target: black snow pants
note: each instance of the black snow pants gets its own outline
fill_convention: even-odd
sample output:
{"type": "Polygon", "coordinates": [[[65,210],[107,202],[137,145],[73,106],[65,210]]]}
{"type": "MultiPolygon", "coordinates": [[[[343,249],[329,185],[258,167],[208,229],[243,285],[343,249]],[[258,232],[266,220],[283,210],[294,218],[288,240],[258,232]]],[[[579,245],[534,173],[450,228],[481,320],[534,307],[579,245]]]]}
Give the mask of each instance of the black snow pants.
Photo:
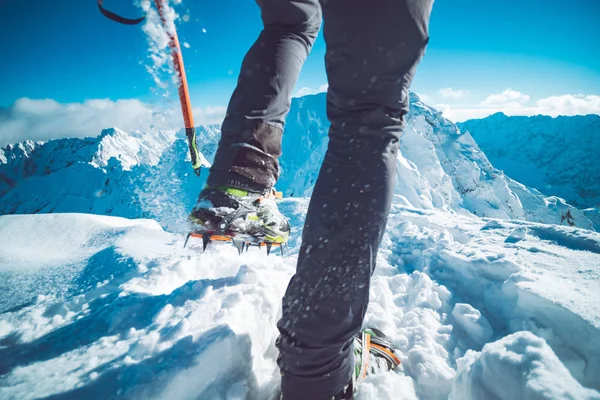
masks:
{"type": "Polygon", "coordinates": [[[403,117],[408,112],[409,86],[428,41],[428,24],[433,0],[257,0],[261,9],[264,29],[246,56],[222,126],[222,136],[208,180],[208,185],[227,185],[262,192],[272,187],[278,178],[284,120],[289,110],[292,92],[302,66],[318,34],[323,16],[326,47],[326,69],[329,86],[327,94],[327,114],[331,123],[328,148],[314,188],[305,222],[296,273],[291,280],[283,300],[282,316],[278,324],[280,335],[277,345],[280,351],[279,364],[282,374],[282,393],[286,400],[325,400],[341,391],[351,380],[353,366],[352,337],[361,327],[368,302],[370,279],[386,223],[392,197],[399,137],[403,128],[403,117]]]}

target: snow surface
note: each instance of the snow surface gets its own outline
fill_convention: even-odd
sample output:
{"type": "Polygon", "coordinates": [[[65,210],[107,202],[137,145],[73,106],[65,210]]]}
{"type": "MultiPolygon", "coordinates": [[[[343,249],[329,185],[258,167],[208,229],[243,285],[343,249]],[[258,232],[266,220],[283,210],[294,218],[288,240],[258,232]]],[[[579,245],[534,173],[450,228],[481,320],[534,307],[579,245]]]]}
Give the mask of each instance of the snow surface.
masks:
{"type": "Polygon", "coordinates": [[[556,195],[579,207],[600,207],[600,164],[598,160],[600,153],[600,116],[591,114],[584,116],[562,116],[554,118],[540,115],[529,117],[515,116],[509,117],[500,112],[486,118],[466,121],[457,125],[462,129],[471,133],[481,148],[496,167],[502,170],[512,178],[524,184],[535,188],[549,195],[556,195]]]}
{"type": "Polygon", "coordinates": [[[520,332],[486,345],[480,354],[470,351],[458,362],[459,375],[456,380],[450,398],[451,400],[472,398],[483,399],[503,399],[507,400],[518,399],[526,400],[531,399],[596,399],[600,397],[597,393],[579,386],[549,347],[545,341],[527,332],[520,332]]]}
{"type": "MultiPolygon", "coordinates": [[[[240,257],[232,246],[213,244],[203,253],[198,240],[183,249],[184,235],[166,232],[154,221],[82,214],[17,215],[0,218],[0,399],[66,398],[191,399],[273,399],[279,380],[275,342],[282,295],[295,268],[301,227],[307,207],[307,199],[287,199],[280,202],[281,209],[292,219],[291,253],[284,257],[266,254],[255,247],[240,257]]],[[[461,215],[446,211],[416,209],[402,205],[403,198],[397,195],[379,256],[365,325],[381,328],[400,349],[401,366],[398,371],[369,376],[362,385],[357,399],[600,399],[600,301],[600,234],[577,228],[461,215]],[[510,240],[516,230],[527,232],[518,241],[510,240]]]]}

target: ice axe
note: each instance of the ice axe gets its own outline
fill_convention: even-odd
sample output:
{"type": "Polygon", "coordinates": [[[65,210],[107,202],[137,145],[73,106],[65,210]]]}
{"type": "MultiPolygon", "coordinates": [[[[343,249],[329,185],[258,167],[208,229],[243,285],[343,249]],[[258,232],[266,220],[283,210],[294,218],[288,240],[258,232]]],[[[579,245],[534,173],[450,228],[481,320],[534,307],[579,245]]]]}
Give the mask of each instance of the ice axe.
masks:
{"type": "MultiPolygon", "coordinates": [[[[169,0],[154,0],[158,12],[164,29],[169,38],[169,45],[174,66],[179,78],[178,82],[179,84],[178,90],[179,96],[186,134],[188,141],[191,158],[192,166],[196,175],[200,175],[201,166],[210,166],[210,164],[200,152],[197,147],[196,134],[191,104],[183,60],[182,54],[177,34],[174,25],[169,29],[166,18],[165,13],[166,4],[169,0]]],[[[112,20],[122,24],[131,25],[135,25],[145,21],[146,15],[133,19],[125,18],[114,13],[104,8],[103,4],[104,0],[97,0],[98,6],[103,15],[112,20]]]]}

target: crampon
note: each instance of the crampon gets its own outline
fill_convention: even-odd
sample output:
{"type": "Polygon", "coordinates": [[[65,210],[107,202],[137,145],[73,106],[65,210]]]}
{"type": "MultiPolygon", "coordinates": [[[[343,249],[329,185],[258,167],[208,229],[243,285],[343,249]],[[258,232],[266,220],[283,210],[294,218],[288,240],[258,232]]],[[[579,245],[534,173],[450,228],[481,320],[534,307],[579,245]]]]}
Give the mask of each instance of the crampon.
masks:
{"type": "Polygon", "coordinates": [[[354,338],[354,349],[355,369],[353,377],[353,387],[357,388],[366,375],[376,373],[379,371],[386,371],[395,369],[401,362],[395,353],[396,349],[390,340],[380,330],[373,328],[367,328],[356,334],[354,338]]]}
{"type": "Polygon", "coordinates": [[[184,246],[185,248],[191,238],[201,239],[203,244],[203,250],[206,250],[207,246],[212,242],[230,242],[238,251],[241,254],[252,246],[266,249],[268,256],[274,248],[279,247],[282,257],[288,244],[284,243],[278,243],[262,241],[259,239],[245,235],[240,236],[240,235],[231,236],[226,233],[210,231],[194,231],[187,234],[184,246]]]}
{"type": "Polygon", "coordinates": [[[225,187],[208,187],[201,192],[198,202],[190,215],[190,219],[197,228],[189,233],[186,239],[185,246],[191,238],[197,238],[202,240],[204,250],[212,242],[229,242],[235,246],[240,254],[252,246],[265,248],[269,255],[274,247],[279,247],[283,256],[285,244],[289,238],[290,228],[289,222],[279,211],[275,200],[281,198],[281,193],[273,190],[266,194],[254,193],[236,188],[225,187]]]}

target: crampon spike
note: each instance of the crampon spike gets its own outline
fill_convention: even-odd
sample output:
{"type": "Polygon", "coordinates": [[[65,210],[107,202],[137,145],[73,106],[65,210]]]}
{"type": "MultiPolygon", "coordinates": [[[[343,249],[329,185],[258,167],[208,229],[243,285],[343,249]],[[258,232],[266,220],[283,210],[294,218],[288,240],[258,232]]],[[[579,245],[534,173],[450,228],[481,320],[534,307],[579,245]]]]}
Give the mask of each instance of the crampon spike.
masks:
{"type": "Polygon", "coordinates": [[[203,246],[203,250],[205,251],[207,247],[211,240],[211,235],[209,234],[203,234],[202,237],[203,246]]]}
{"type": "Polygon", "coordinates": [[[279,246],[280,248],[281,255],[283,258],[284,254],[284,246],[287,246],[287,244],[283,243],[279,246]]]}
{"type": "Polygon", "coordinates": [[[190,237],[191,237],[191,233],[187,233],[189,234],[187,235],[185,240],[184,245],[183,247],[186,248],[188,242],[190,237]]]}
{"type": "Polygon", "coordinates": [[[243,251],[245,245],[243,241],[233,239],[232,241],[234,246],[238,249],[238,253],[241,255],[243,251]]]}
{"type": "Polygon", "coordinates": [[[269,256],[271,251],[272,245],[272,243],[266,243],[267,256],[268,254],[269,256]]]}

